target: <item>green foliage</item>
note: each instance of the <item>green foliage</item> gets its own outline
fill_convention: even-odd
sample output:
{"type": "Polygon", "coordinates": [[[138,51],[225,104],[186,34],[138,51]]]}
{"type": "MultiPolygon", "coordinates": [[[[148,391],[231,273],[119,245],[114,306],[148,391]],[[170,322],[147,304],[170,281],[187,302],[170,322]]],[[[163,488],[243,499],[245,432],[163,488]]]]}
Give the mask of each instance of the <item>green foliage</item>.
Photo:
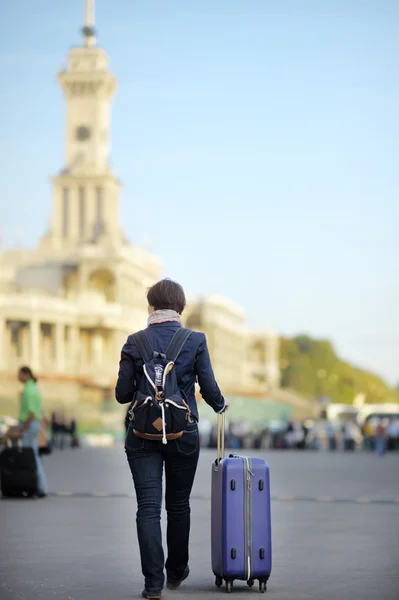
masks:
{"type": "Polygon", "coordinates": [[[366,402],[371,403],[399,401],[399,391],[391,388],[379,377],[371,373],[357,368],[342,360],[337,356],[331,343],[327,340],[317,340],[305,335],[300,335],[294,338],[281,338],[280,358],[281,376],[282,387],[290,388],[300,393],[311,397],[328,396],[333,402],[346,403],[352,403],[357,394],[362,393],[366,395],[366,402]]]}

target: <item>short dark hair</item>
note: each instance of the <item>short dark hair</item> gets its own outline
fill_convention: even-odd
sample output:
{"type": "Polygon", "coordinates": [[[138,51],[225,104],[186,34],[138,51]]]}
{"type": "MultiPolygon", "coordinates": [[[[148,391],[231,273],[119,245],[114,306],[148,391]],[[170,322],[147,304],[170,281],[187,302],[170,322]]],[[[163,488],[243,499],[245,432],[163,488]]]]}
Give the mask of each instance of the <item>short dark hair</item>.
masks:
{"type": "Polygon", "coordinates": [[[147,299],[149,306],[153,306],[155,310],[169,309],[174,310],[181,315],[186,305],[186,297],[183,288],[179,283],[175,282],[168,278],[166,278],[153,285],[147,292],[147,299]]]}

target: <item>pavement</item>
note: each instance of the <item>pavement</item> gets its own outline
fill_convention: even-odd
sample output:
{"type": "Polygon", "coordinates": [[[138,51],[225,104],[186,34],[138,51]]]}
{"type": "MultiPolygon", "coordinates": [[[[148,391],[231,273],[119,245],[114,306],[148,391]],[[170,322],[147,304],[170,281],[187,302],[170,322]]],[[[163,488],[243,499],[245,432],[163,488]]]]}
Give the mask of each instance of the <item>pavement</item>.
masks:
{"type": "MultiPolygon", "coordinates": [[[[273,542],[273,570],[265,598],[271,600],[376,600],[397,600],[399,596],[399,455],[337,454],[302,452],[254,452],[250,455],[265,457],[271,467],[273,542]]],[[[135,496],[122,445],[107,449],[86,449],[58,451],[44,458],[51,494],[44,500],[1,500],[0,505],[0,600],[125,600],[139,598],[143,587],[135,528],[135,496]]],[[[163,598],[181,600],[187,597],[193,600],[225,597],[224,588],[216,589],[210,563],[210,466],[215,453],[203,449],[192,497],[192,528],[190,552],[191,576],[177,592],[165,591],[163,598]]],[[[259,597],[258,587],[248,589],[244,582],[235,582],[233,594],[242,600],[259,597]]]]}

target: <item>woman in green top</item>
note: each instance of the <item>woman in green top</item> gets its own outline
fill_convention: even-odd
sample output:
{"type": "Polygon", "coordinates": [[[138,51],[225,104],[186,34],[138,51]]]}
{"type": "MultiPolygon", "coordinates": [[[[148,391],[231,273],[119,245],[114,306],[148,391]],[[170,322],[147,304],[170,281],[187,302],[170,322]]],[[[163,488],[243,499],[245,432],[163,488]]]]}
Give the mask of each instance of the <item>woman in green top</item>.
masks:
{"type": "Polygon", "coordinates": [[[47,482],[38,450],[38,437],[41,425],[42,409],[42,401],[41,396],[36,384],[37,380],[29,367],[25,366],[20,368],[18,375],[19,381],[24,384],[23,390],[21,396],[21,400],[20,413],[19,417],[21,438],[23,447],[29,447],[33,449],[36,458],[38,477],[38,497],[45,497],[47,494],[47,482]]]}

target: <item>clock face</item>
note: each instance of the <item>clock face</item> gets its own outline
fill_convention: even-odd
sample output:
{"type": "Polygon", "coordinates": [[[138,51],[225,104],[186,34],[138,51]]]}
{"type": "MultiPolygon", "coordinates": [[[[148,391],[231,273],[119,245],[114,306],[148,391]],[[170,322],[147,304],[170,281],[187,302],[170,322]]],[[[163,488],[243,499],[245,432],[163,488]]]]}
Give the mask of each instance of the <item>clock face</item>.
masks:
{"type": "Polygon", "coordinates": [[[84,141],[89,139],[91,134],[90,130],[88,127],[84,126],[79,126],[76,130],[76,139],[79,141],[84,141]]]}

